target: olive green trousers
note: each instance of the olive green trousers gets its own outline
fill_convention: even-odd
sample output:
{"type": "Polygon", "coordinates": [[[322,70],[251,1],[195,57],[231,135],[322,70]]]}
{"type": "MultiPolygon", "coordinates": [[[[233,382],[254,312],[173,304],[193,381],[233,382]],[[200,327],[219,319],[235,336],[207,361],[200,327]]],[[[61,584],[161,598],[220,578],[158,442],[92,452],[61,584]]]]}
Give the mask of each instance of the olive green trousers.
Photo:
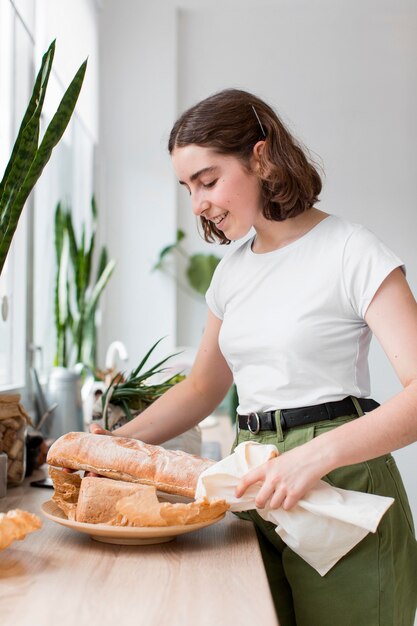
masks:
{"type": "MultiPolygon", "coordinates": [[[[369,461],[341,468],[333,471],[323,478],[330,484],[341,488],[393,497],[395,501],[382,518],[376,533],[370,533],[346,555],[323,577],[282,542],[273,524],[264,520],[254,510],[237,515],[254,522],[267,575],[280,626],[413,626],[417,603],[417,548],[412,517],[406,493],[394,459],[390,454],[369,461]]],[[[294,428],[283,433],[280,427],[279,410],[275,413],[278,431],[264,431],[255,436],[245,429],[238,432],[234,446],[245,441],[255,441],[265,444],[275,444],[280,453],[300,445],[325,432],[357,417],[356,415],[294,428]]]]}

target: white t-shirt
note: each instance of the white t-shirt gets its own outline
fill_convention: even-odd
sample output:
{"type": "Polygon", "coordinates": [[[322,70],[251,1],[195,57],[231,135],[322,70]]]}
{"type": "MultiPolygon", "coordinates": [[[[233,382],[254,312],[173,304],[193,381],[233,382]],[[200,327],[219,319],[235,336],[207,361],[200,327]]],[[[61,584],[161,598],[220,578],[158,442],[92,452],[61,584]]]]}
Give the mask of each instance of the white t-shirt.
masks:
{"type": "Polygon", "coordinates": [[[284,247],[268,253],[256,254],[251,249],[253,238],[247,241],[224,257],[217,267],[206,295],[207,303],[215,315],[223,321],[219,337],[220,348],[232,371],[239,396],[239,413],[298,407],[339,400],[349,395],[364,397],[370,396],[368,357],[371,332],[364,320],[366,310],[378,288],[391,271],[402,265],[402,261],[371,232],[361,225],[350,223],[336,216],[329,216],[299,239],[284,247]]]}

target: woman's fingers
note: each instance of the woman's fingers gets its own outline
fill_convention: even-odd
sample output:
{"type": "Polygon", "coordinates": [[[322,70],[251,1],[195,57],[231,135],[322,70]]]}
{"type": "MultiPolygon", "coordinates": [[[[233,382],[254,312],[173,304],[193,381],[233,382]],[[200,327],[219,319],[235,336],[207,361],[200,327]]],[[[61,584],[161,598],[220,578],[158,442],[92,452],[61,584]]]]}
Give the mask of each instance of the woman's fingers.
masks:
{"type": "Polygon", "coordinates": [[[89,425],[89,429],[90,433],[94,434],[107,435],[112,435],[111,431],[105,429],[98,424],[93,423],[89,425]]]}
{"type": "Polygon", "coordinates": [[[281,507],[285,510],[291,510],[307,492],[325,475],[328,470],[326,460],[320,452],[318,454],[315,447],[312,443],[318,439],[288,451],[270,460],[258,467],[248,472],[238,483],[235,493],[238,498],[253,484],[258,482],[262,483],[255,500],[255,507],[264,509],[267,504],[272,510],[281,507]]]}
{"type": "Polygon", "coordinates": [[[280,467],[280,463],[283,457],[279,458],[275,458],[250,471],[242,477],[236,488],[235,493],[236,497],[240,498],[250,486],[256,483],[262,483],[255,499],[255,504],[258,509],[263,509],[268,505],[271,509],[276,509],[282,506],[286,511],[294,506],[302,494],[297,492],[288,485],[288,480],[285,480],[280,467]]]}
{"type": "Polygon", "coordinates": [[[273,494],[269,503],[270,508],[273,509],[277,509],[281,507],[281,506],[286,509],[285,502],[286,504],[287,499],[286,495],[279,490],[280,491],[276,490],[273,494]]]}
{"type": "Polygon", "coordinates": [[[260,481],[264,481],[265,477],[265,473],[264,466],[262,465],[246,473],[240,481],[237,486],[235,492],[236,497],[239,498],[243,495],[250,485],[260,481]]]}
{"type": "Polygon", "coordinates": [[[270,482],[265,481],[262,486],[257,495],[255,499],[255,503],[256,507],[261,509],[265,507],[267,503],[274,494],[275,492],[275,485],[270,482]]]}

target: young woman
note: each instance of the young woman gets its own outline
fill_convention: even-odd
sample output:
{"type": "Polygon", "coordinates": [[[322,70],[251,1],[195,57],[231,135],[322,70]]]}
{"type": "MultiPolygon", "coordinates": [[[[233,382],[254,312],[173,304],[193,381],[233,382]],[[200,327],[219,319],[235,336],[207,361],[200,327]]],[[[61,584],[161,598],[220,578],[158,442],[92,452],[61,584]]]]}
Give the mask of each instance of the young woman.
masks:
{"type": "Polygon", "coordinates": [[[246,515],[255,522],[280,626],[413,626],[417,597],[417,547],[411,513],[400,477],[390,452],[417,440],[417,306],[406,281],[401,260],[365,228],[316,209],[322,183],[315,167],[270,106],[248,92],[227,89],[206,99],[186,111],[173,126],[168,146],[179,183],[188,190],[194,214],[199,217],[206,240],[225,244],[246,237],[253,227],[255,233],[220,261],[207,294],[208,321],[191,374],[135,419],[112,434],[135,437],[150,443],[160,443],[197,423],[218,406],[234,379],[239,397],[237,443],[248,440],[275,444],[281,455],[243,477],[237,491],[240,497],[251,483],[262,482],[256,504],[260,509],[270,500],[272,507],[290,509],[321,478],[339,487],[395,497],[395,502],[382,519],[377,532],[367,537],[322,577],[283,543],[270,523],[263,521],[255,511],[246,515]],[[381,406],[369,399],[368,350],[372,332],[379,339],[404,388],[381,406]]]}

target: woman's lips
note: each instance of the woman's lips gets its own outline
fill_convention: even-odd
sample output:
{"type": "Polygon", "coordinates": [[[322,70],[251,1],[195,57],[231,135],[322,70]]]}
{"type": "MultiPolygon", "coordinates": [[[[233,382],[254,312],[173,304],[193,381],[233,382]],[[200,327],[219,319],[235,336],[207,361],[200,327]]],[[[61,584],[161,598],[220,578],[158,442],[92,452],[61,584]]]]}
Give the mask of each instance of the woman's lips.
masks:
{"type": "Polygon", "coordinates": [[[224,224],[224,223],[227,218],[228,214],[228,212],[224,212],[223,216],[218,222],[218,218],[216,218],[212,220],[218,229],[219,228],[224,224]]]}

